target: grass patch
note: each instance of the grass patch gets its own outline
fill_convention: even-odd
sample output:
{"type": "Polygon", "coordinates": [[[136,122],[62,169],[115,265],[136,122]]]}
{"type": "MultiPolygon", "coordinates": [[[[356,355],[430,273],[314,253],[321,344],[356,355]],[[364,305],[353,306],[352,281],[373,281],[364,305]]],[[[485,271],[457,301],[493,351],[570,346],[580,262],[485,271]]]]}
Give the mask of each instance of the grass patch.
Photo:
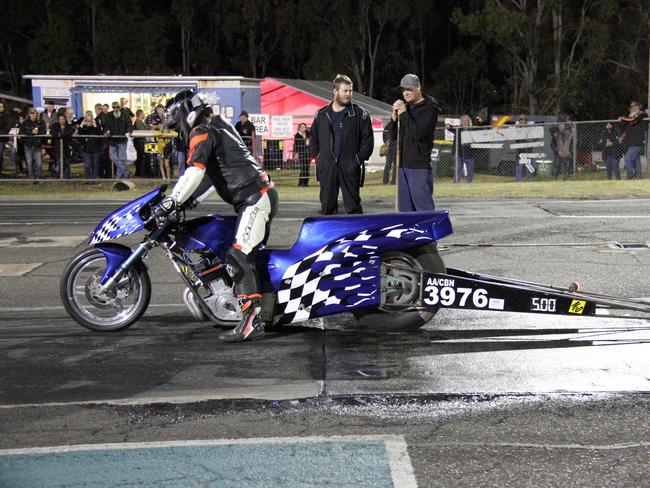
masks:
{"type": "MultiPolygon", "coordinates": [[[[498,199],[502,198],[525,199],[594,199],[650,197],[650,185],[647,179],[614,181],[603,179],[595,179],[593,175],[581,175],[576,180],[546,180],[526,182],[516,182],[510,177],[483,175],[476,175],[473,183],[452,183],[449,178],[436,179],[434,183],[434,199],[498,199]]],[[[22,179],[0,180],[0,198],[5,200],[24,199],[133,199],[163,184],[161,180],[137,180],[135,189],[130,191],[112,191],[113,180],[99,180],[94,184],[85,184],[81,181],[60,181],[52,179],[44,179],[37,185],[22,179]]],[[[308,188],[298,187],[298,171],[290,170],[274,170],[271,174],[282,199],[291,200],[295,199],[318,200],[319,188],[315,178],[311,176],[308,188]]],[[[397,187],[382,184],[382,173],[367,173],[365,185],[361,194],[363,199],[384,200],[393,201],[397,187]]]]}

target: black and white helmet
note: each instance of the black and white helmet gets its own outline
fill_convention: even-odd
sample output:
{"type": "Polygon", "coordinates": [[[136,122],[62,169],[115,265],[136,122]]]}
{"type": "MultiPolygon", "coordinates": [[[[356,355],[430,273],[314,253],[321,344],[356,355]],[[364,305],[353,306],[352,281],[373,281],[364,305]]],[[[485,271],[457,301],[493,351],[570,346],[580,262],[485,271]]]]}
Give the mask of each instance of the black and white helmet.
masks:
{"type": "Polygon", "coordinates": [[[192,90],[184,90],[175,95],[166,105],[165,115],[164,128],[178,131],[183,140],[187,142],[192,129],[201,119],[205,112],[210,111],[209,107],[200,97],[196,91],[192,90]]]}

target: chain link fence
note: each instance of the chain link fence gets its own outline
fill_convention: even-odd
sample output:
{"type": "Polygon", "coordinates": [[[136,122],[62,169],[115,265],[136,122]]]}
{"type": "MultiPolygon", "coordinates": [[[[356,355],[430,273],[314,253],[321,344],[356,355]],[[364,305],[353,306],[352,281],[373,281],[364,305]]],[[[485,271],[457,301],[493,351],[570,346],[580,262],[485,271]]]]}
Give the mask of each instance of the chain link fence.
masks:
{"type": "MultiPolygon", "coordinates": [[[[72,135],[68,137],[56,138],[49,135],[23,135],[16,133],[0,135],[0,174],[5,181],[73,180],[94,181],[98,179],[175,179],[183,173],[186,167],[187,152],[176,138],[162,135],[139,136],[134,130],[133,143],[135,153],[127,150],[127,136],[114,136],[109,138],[99,135],[72,135]]],[[[309,139],[288,138],[284,139],[263,139],[258,147],[253,147],[251,140],[244,141],[261,165],[277,180],[291,182],[304,186],[315,182],[315,162],[309,157],[309,139]]]]}
{"type": "Polygon", "coordinates": [[[451,127],[436,130],[432,161],[437,178],[451,178],[453,182],[472,182],[477,177],[488,175],[510,178],[517,181],[577,179],[628,179],[648,177],[648,132],[650,120],[646,120],[635,126],[615,120],[580,122],[562,122],[550,124],[527,123],[493,128],[488,126],[470,127],[451,127]]]}
{"type": "MultiPolygon", "coordinates": [[[[436,129],[431,159],[435,177],[455,182],[490,181],[490,177],[497,177],[501,180],[528,181],[575,179],[620,179],[648,177],[648,136],[650,119],[634,127],[616,120],[587,122],[566,122],[549,124],[533,123],[502,126],[449,127],[436,129]]],[[[56,138],[49,135],[22,135],[15,133],[0,135],[0,150],[2,154],[0,173],[6,181],[50,179],[93,181],[97,179],[127,178],[174,179],[184,172],[187,153],[177,139],[160,135],[141,136],[134,130],[133,144],[135,151],[126,156],[127,139],[123,137],[106,138],[102,136],[84,135],[56,138]]],[[[293,137],[284,139],[258,138],[253,149],[252,141],[245,141],[261,164],[275,180],[303,186],[315,183],[315,163],[309,155],[309,139],[293,137]]],[[[380,130],[376,136],[373,156],[366,166],[368,171],[380,173],[372,182],[394,185],[397,141],[392,141],[380,130]]]]}

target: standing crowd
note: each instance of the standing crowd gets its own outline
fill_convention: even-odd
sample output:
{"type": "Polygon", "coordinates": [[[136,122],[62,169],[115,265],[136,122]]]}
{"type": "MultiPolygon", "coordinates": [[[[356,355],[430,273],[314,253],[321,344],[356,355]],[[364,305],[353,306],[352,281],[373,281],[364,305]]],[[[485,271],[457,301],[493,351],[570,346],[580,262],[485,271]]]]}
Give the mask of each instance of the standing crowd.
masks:
{"type": "Polygon", "coordinates": [[[53,176],[65,179],[70,178],[70,166],[73,161],[83,160],[84,166],[83,178],[89,182],[99,178],[119,178],[158,176],[168,180],[174,176],[174,166],[178,167],[179,177],[185,169],[187,150],[175,132],[161,133],[149,138],[139,137],[131,139],[133,130],[147,130],[162,131],[165,115],[164,107],[158,104],[148,116],[142,109],[133,113],[126,103],[126,99],[122,98],[110,105],[97,103],[92,111],[87,111],[79,118],[71,107],[56,108],[52,101],[46,102],[46,109],[40,114],[33,106],[24,111],[17,107],[8,112],[4,103],[0,102],[0,177],[3,177],[4,160],[8,159],[15,167],[17,176],[26,176],[36,183],[43,175],[43,162],[48,161],[47,171],[53,176]],[[127,166],[135,162],[135,171],[133,176],[127,166]],[[5,149],[10,149],[9,155],[5,157],[5,149]],[[133,151],[128,149],[131,141],[133,151]]]}

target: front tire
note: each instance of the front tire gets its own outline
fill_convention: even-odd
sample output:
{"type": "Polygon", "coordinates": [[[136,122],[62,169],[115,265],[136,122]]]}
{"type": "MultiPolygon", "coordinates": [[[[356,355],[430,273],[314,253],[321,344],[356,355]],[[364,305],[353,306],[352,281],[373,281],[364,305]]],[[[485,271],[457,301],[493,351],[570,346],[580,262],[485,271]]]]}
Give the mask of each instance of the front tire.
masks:
{"type": "Polygon", "coordinates": [[[113,331],[127,328],[134,323],[141,317],[148,307],[151,295],[151,284],[147,271],[141,266],[133,266],[125,276],[121,279],[110,293],[100,293],[99,282],[106,267],[106,258],[102,252],[94,248],[90,248],[73,258],[67,266],[60,283],[60,295],[64,306],[69,315],[77,322],[85,328],[96,331],[113,331]]]}
{"type": "MultiPolygon", "coordinates": [[[[389,306],[385,305],[381,308],[360,309],[354,312],[354,316],[360,324],[378,332],[406,331],[418,329],[430,321],[439,309],[433,309],[424,311],[404,309],[391,311],[389,306]]],[[[409,250],[389,253],[382,257],[382,262],[434,273],[443,273],[447,270],[434,244],[409,250]]],[[[411,274],[398,270],[399,278],[403,280],[408,284],[410,279],[410,288],[400,295],[393,298],[393,302],[403,304],[409,303],[420,298],[420,291],[419,274],[411,274]]]]}

